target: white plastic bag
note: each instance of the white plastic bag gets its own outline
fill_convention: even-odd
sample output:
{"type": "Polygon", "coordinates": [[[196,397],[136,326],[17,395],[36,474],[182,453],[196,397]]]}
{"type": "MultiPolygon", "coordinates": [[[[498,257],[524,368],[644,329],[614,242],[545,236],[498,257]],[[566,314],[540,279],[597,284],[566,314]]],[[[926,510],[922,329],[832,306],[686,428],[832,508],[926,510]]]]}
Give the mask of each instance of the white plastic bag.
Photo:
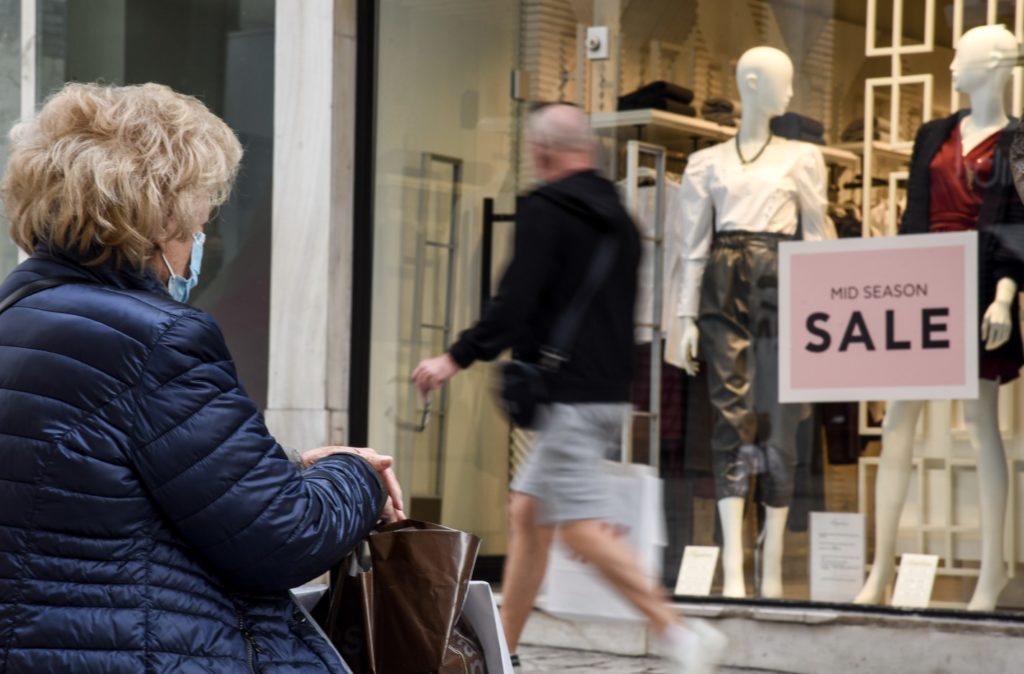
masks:
{"type": "MultiPolygon", "coordinates": [[[[605,461],[602,469],[607,473],[611,501],[614,511],[608,523],[623,531],[630,546],[638,556],[651,581],[652,587],[660,583],[663,549],[667,543],[663,507],[663,484],[655,469],[649,466],[605,461]]],[[[545,585],[547,589],[544,608],[551,613],[568,618],[591,618],[632,621],[645,621],[644,616],[614,590],[596,569],[573,558],[557,537],[549,561],[545,585]]]]}

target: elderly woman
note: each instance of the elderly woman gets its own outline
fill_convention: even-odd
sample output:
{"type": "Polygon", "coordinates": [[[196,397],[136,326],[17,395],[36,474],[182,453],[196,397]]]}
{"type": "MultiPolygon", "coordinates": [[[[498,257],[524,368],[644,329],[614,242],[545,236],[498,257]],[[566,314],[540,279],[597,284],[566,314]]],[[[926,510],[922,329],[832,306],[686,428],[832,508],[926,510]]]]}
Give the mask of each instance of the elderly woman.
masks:
{"type": "Polygon", "coordinates": [[[348,672],[340,658],[286,591],[323,573],[345,556],[382,516],[401,517],[401,500],[388,459],[365,449],[319,448],[302,456],[305,470],[288,459],[240,385],[221,331],[211,317],[184,304],[200,275],[204,223],[229,192],[242,151],[232,131],[198,101],[157,85],[114,87],[73,84],[54,95],[34,120],[16,126],[2,191],[14,241],[31,256],[0,287],[0,672],[140,673],[145,672],[348,672]]]}

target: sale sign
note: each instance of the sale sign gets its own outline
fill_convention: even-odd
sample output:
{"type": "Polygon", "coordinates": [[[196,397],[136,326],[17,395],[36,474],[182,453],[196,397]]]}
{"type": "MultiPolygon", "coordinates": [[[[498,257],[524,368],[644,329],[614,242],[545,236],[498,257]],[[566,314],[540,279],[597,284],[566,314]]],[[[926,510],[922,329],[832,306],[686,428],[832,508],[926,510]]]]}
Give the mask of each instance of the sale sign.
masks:
{"type": "Polygon", "coordinates": [[[978,357],[979,339],[977,233],[971,232],[812,242],[787,242],[780,245],[780,401],[787,402],[882,400],[971,399],[978,397],[979,372],[978,357]]]}

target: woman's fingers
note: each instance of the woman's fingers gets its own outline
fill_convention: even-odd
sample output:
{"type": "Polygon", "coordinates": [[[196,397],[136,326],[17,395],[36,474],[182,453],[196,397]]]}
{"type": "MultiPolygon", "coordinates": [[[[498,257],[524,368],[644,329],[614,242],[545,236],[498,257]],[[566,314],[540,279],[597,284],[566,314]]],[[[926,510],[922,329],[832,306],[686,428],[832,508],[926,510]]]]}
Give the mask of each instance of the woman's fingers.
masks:
{"type": "Polygon", "coordinates": [[[393,457],[386,455],[381,455],[369,448],[356,448],[340,447],[324,447],[306,452],[303,457],[307,467],[316,461],[330,455],[344,453],[357,455],[366,460],[381,477],[389,498],[388,507],[392,509],[391,514],[399,519],[405,519],[403,492],[401,486],[393,469],[394,463],[393,457]]]}
{"type": "Polygon", "coordinates": [[[404,512],[404,501],[401,486],[393,470],[389,468],[381,474],[387,491],[397,510],[404,512]]]}

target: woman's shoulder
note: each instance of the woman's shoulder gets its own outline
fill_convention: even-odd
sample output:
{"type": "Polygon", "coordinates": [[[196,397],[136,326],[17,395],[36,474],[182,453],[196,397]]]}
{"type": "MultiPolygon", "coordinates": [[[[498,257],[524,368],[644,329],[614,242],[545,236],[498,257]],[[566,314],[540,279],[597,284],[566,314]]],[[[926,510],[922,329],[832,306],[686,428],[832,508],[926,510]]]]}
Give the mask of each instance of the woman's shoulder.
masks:
{"type": "MultiPolygon", "coordinates": [[[[91,339],[89,347],[99,349],[115,348],[118,335],[148,352],[163,344],[169,344],[181,350],[191,350],[190,342],[199,339],[212,344],[219,350],[223,348],[223,336],[214,319],[206,312],[175,301],[168,296],[142,289],[126,289],[87,281],[65,283],[33,294],[18,302],[16,306],[29,311],[13,312],[7,318],[12,323],[27,321],[47,321],[47,327],[61,330],[68,340],[91,339]]],[[[53,276],[44,270],[18,268],[0,287],[5,296],[30,283],[53,276]]]]}

